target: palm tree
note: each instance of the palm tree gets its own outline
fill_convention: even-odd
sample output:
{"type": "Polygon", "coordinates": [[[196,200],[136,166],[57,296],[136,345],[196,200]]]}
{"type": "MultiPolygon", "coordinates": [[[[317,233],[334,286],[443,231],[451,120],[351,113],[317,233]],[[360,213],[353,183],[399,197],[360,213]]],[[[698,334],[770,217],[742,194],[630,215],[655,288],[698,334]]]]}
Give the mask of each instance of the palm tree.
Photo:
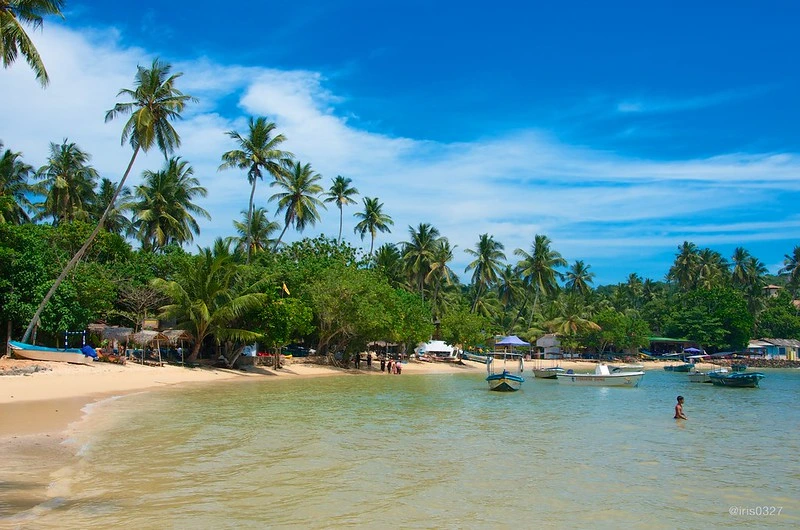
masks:
{"type": "Polygon", "coordinates": [[[354,232],[360,234],[362,241],[368,232],[371,236],[371,242],[369,255],[372,256],[374,245],[374,241],[378,231],[383,232],[391,232],[389,225],[393,225],[393,221],[389,215],[383,213],[382,209],[383,203],[378,202],[378,198],[364,197],[363,202],[364,208],[364,212],[357,212],[353,215],[361,220],[354,228],[354,232]]]}
{"type": "Polygon", "coordinates": [[[7,68],[13,64],[19,53],[23,56],[36,75],[40,83],[44,87],[48,84],[49,78],[43,63],[34,45],[22,27],[23,23],[37,29],[43,26],[43,17],[47,15],[55,15],[63,18],[62,10],[65,0],[2,0],[0,4],[0,52],[4,68],[7,68]]]}
{"type": "Polygon", "coordinates": [[[677,282],[678,286],[685,291],[693,288],[697,284],[699,273],[699,252],[695,244],[684,240],[684,243],[678,247],[678,252],[673,265],[670,269],[667,276],[669,280],[677,282]]]}
{"type": "Polygon", "coordinates": [[[135,188],[135,201],[132,205],[134,216],[133,225],[144,250],[158,251],[173,243],[181,244],[193,241],[193,234],[199,234],[199,227],[193,214],[210,219],[208,212],[192,202],[198,196],[203,197],[207,196],[207,190],[199,185],[199,181],[193,177],[194,169],[178,157],[173,157],[167,161],[163,170],[155,172],[147,170],[143,174],[144,183],[135,188]]]}
{"type": "Polygon", "coordinates": [[[89,163],[91,156],[80,149],[74,142],[70,143],[65,139],[62,144],[50,143],[50,153],[47,164],[41,167],[36,173],[35,177],[42,181],[38,187],[45,198],[43,202],[35,204],[39,212],[37,219],[52,217],[54,225],[77,220],[87,221],[90,216],[89,211],[95,195],[94,189],[98,173],[89,163]]]}
{"type": "Polygon", "coordinates": [[[127,95],[132,101],[124,103],[117,103],[113,109],[107,112],[105,119],[106,123],[120,115],[131,114],[122,131],[122,144],[128,139],[133,149],[133,154],[109,204],[92,233],[84,244],[66,265],[40,304],[30,322],[22,338],[23,342],[27,340],[33,328],[38,322],[42,311],[65,277],[81,258],[102,228],[118,197],[131,170],[139,150],[146,152],[156,144],[166,157],[176,148],[180,146],[180,138],[169,121],[180,118],[187,101],[195,100],[191,96],[185,95],[175,88],[175,82],[182,74],[169,75],[172,66],[155,59],[151,68],[138,67],[135,79],[135,90],[123,89],[117,95],[127,95]]]}
{"type": "Polygon", "coordinates": [[[343,221],[343,205],[356,204],[356,201],[351,197],[359,193],[356,188],[350,186],[352,179],[339,176],[332,180],[332,185],[326,195],[324,202],[335,202],[340,212],[340,219],[339,234],[337,239],[337,243],[341,242],[341,237],[343,221]]]}
{"type": "Polygon", "coordinates": [[[733,285],[741,287],[747,285],[747,265],[752,255],[747,250],[742,247],[736,247],[732,256],[732,263],[731,280],[733,285]]]}
{"type": "Polygon", "coordinates": [[[546,235],[536,234],[529,253],[517,248],[514,253],[522,258],[518,263],[517,267],[525,285],[534,291],[534,302],[529,321],[530,328],[538,307],[538,303],[541,295],[552,295],[557,291],[558,287],[556,279],[561,275],[555,268],[560,267],[565,267],[567,263],[560,253],[549,248],[552,242],[546,235]]]}
{"type": "Polygon", "coordinates": [[[792,254],[785,254],[784,259],[784,265],[778,272],[783,275],[788,275],[789,285],[792,286],[793,290],[797,290],[800,285],[800,246],[795,246],[793,250],[792,254]]]}
{"type": "Polygon", "coordinates": [[[108,232],[126,236],[133,235],[133,223],[125,216],[125,212],[131,210],[132,198],[131,190],[127,186],[122,189],[115,204],[111,205],[111,200],[116,190],[116,186],[109,178],[102,178],[99,189],[95,196],[94,200],[90,206],[90,218],[94,221],[98,221],[105,210],[112,206],[105,221],[104,226],[108,232]]]}
{"type": "MultiPolygon", "coordinates": [[[[22,224],[30,220],[26,210],[30,211],[31,205],[27,195],[34,189],[28,182],[28,177],[33,173],[33,168],[21,160],[22,154],[8,149],[0,155],[0,223],[22,224]]],[[[0,152],[3,152],[3,145],[0,140],[0,152]]]]}
{"type": "MultiPolygon", "coordinates": [[[[278,180],[284,177],[284,169],[293,155],[289,152],[281,150],[277,147],[287,139],[281,134],[273,136],[276,126],[273,122],[269,122],[263,117],[255,118],[251,117],[249,123],[249,131],[246,137],[235,131],[229,131],[225,133],[238,143],[239,149],[228,151],[222,155],[223,163],[219,166],[220,170],[230,168],[248,169],[247,176],[251,186],[251,190],[245,228],[251,227],[254,208],[254,197],[257,181],[263,178],[263,170],[278,180]]],[[[250,241],[251,235],[249,231],[244,248],[251,249],[250,241]]],[[[248,249],[247,261],[249,264],[250,254],[248,249]]]]}
{"type": "Polygon", "coordinates": [[[402,255],[394,244],[386,243],[375,250],[372,261],[373,268],[381,271],[393,287],[399,287],[403,282],[403,270],[402,255]]]}
{"type": "Polygon", "coordinates": [[[314,226],[320,218],[317,208],[326,206],[316,197],[324,190],[317,182],[322,178],[319,174],[314,172],[309,163],[303,165],[298,161],[289,166],[287,173],[283,179],[273,181],[270,186],[276,186],[284,190],[271,196],[269,201],[278,200],[277,214],[285,210],[285,223],[284,227],[272,250],[277,248],[290,224],[294,224],[295,228],[301,233],[307,225],[314,226]]]}
{"type": "Polygon", "coordinates": [[[267,212],[265,208],[259,207],[249,215],[247,211],[243,211],[243,221],[234,221],[233,223],[239,235],[235,240],[237,243],[237,248],[247,255],[253,254],[264,251],[275,241],[270,236],[281,228],[276,221],[270,221],[267,216],[267,212]],[[248,218],[251,220],[248,225],[248,218]]]}
{"type": "Polygon", "coordinates": [[[494,238],[487,233],[479,236],[479,240],[474,249],[465,249],[466,253],[475,258],[465,269],[465,271],[474,270],[472,278],[472,282],[475,287],[475,296],[470,310],[474,312],[481,294],[489,289],[492,284],[496,283],[502,267],[502,262],[507,258],[503,252],[504,246],[502,243],[495,241],[494,238]]]}
{"type": "Polygon", "coordinates": [[[434,251],[430,265],[430,270],[425,279],[426,283],[433,283],[434,289],[431,300],[431,305],[434,312],[434,320],[441,317],[443,312],[444,301],[440,297],[443,283],[449,286],[453,285],[453,279],[455,275],[448,265],[454,258],[453,253],[455,246],[451,247],[449,240],[443,237],[438,240],[437,248],[434,251]]]}
{"type": "Polygon", "coordinates": [[[153,287],[167,295],[171,299],[172,303],[161,308],[161,317],[176,320],[178,328],[190,331],[196,340],[188,361],[192,362],[196,360],[205,337],[213,335],[217,342],[228,339],[246,341],[257,339],[259,335],[254,332],[230,327],[237,318],[247,311],[258,307],[267,302],[267,295],[256,292],[258,285],[251,285],[248,292],[241,292],[237,283],[237,268],[230,255],[220,252],[216,254],[209,249],[201,249],[198,255],[179,273],[173,282],[158,277],[152,281],[153,287]]]}
{"type": "Polygon", "coordinates": [[[403,257],[406,272],[411,280],[412,284],[419,290],[420,296],[424,300],[424,293],[425,281],[430,271],[439,242],[440,235],[439,230],[427,223],[421,223],[416,230],[409,225],[410,242],[403,242],[403,257]]]}
{"type": "Polygon", "coordinates": [[[710,289],[723,283],[729,277],[728,264],[719,252],[706,248],[700,251],[698,255],[698,283],[705,289],[710,289]]]}
{"type": "Polygon", "coordinates": [[[565,286],[567,291],[580,293],[583,297],[587,296],[591,289],[588,285],[593,283],[594,273],[589,271],[590,267],[589,265],[585,265],[582,260],[576,260],[566,274],[566,282],[565,286]]]}

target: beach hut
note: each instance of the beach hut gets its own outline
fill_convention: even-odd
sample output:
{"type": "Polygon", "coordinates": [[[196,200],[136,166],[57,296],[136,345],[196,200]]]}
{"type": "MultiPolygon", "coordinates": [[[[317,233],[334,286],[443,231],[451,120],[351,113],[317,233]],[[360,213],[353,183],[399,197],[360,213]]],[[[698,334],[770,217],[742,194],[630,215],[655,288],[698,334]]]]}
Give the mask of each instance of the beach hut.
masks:
{"type": "Polygon", "coordinates": [[[155,347],[158,352],[158,362],[159,366],[163,365],[160,348],[161,344],[169,344],[169,337],[161,332],[153,330],[142,330],[130,336],[130,341],[143,347],[143,354],[140,363],[145,364],[145,351],[146,347],[155,345],[155,347]]]}
{"type": "Polygon", "coordinates": [[[169,343],[180,351],[181,365],[184,361],[185,343],[189,343],[194,342],[194,337],[189,331],[177,329],[166,329],[161,332],[169,339],[169,343]]]}

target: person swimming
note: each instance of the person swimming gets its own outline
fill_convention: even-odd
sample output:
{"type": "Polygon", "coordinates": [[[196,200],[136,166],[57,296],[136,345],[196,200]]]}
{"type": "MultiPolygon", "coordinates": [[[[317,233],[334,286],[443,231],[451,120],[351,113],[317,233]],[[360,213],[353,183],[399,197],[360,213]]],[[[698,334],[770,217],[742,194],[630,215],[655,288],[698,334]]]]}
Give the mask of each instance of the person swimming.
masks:
{"type": "Polygon", "coordinates": [[[688,419],[684,413],[683,410],[684,397],[679,395],[677,398],[677,403],[675,406],[675,412],[674,419],[688,419]]]}

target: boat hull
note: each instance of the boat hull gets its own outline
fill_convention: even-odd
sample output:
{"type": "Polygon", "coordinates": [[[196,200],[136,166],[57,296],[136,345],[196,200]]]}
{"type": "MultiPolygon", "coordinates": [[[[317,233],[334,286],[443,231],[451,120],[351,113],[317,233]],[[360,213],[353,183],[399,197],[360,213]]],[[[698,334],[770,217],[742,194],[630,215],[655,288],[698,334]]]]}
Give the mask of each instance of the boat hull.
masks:
{"type": "Polygon", "coordinates": [[[498,374],[494,374],[487,376],[486,380],[491,391],[506,392],[511,392],[519,390],[524,380],[524,378],[518,375],[509,373],[502,373],[498,374]]]}
{"type": "Polygon", "coordinates": [[[735,373],[717,374],[709,374],[711,378],[711,383],[717,386],[722,386],[744,388],[754,388],[759,386],[759,381],[765,377],[763,373],[757,372],[744,373],[740,372],[733,372],[735,373]]]}
{"type": "Polygon", "coordinates": [[[643,371],[641,372],[619,372],[605,375],[591,374],[558,374],[557,379],[559,384],[564,384],[578,386],[595,386],[618,387],[638,387],[644,375],[643,371]]]}
{"type": "Polygon", "coordinates": [[[61,350],[11,341],[8,344],[13,354],[17,357],[25,359],[37,361],[60,362],[65,362],[73,364],[93,364],[94,358],[85,355],[79,350],[61,350]]]}
{"type": "Polygon", "coordinates": [[[546,368],[538,369],[534,368],[533,373],[535,378],[544,379],[557,379],[558,373],[563,373],[566,371],[562,368],[557,367],[553,368],[546,368]]]}
{"type": "Polygon", "coordinates": [[[708,373],[702,372],[693,372],[695,373],[690,373],[686,376],[690,382],[697,383],[710,383],[711,381],[710,377],[708,373]]]}
{"type": "Polygon", "coordinates": [[[669,365],[664,367],[664,371],[681,372],[690,372],[694,365],[690,364],[683,364],[681,365],[669,365]]]}

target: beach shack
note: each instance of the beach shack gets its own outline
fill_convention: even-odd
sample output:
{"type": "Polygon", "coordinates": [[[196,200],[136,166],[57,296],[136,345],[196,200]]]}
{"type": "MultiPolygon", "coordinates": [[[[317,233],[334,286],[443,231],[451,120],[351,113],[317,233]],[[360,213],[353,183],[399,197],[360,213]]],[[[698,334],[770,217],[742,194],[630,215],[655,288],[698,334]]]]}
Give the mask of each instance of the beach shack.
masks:
{"type": "Polygon", "coordinates": [[[553,333],[549,334],[546,334],[536,340],[536,352],[545,359],[559,359],[564,356],[560,347],[560,341],[557,335],[553,333]]]}
{"type": "Polygon", "coordinates": [[[756,340],[751,340],[748,344],[746,352],[748,356],[767,359],[796,360],[800,357],[800,341],[796,339],[787,339],[763,338],[756,340]]]}

